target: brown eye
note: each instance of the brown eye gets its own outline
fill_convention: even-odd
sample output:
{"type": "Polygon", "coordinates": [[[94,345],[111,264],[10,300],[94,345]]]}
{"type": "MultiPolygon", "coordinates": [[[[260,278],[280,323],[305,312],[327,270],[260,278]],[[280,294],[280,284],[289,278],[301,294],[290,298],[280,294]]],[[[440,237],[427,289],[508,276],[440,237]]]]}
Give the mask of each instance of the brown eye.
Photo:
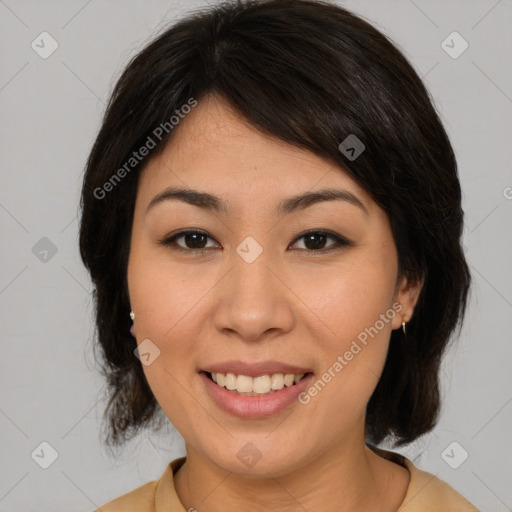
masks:
{"type": "Polygon", "coordinates": [[[330,237],[322,233],[312,233],[314,234],[309,234],[303,237],[304,239],[305,246],[309,249],[313,250],[324,249],[327,241],[330,237]]]}
{"type": "Polygon", "coordinates": [[[200,233],[187,233],[179,237],[183,239],[185,244],[187,248],[192,249],[202,249],[205,247],[207,239],[207,235],[200,233]]]}
{"type": "Polygon", "coordinates": [[[165,239],[159,242],[161,245],[170,246],[174,249],[180,251],[192,253],[197,252],[201,253],[213,247],[206,247],[207,241],[209,238],[213,240],[206,232],[194,230],[186,230],[188,231],[183,231],[165,239]],[[182,242],[178,243],[178,240],[183,240],[182,242]]]}
{"type": "Polygon", "coordinates": [[[305,250],[311,252],[327,252],[344,245],[351,245],[350,242],[336,234],[322,231],[311,231],[301,235],[295,239],[296,241],[303,239],[305,248],[300,250],[305,250]],[[334,243],[326,246],[328,239],[334,240],[334,243]]]}

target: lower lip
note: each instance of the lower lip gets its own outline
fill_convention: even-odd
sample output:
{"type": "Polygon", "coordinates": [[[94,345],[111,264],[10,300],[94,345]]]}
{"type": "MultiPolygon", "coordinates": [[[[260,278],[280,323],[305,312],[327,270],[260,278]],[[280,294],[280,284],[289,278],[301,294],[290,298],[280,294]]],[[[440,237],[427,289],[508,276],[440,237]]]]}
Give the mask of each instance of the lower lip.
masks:
{"type": "Polygon", "coordinates": [[[209,395],[216,404],[227,413],[240,417],[248,419],[254,419],[267,417],[275,414],[285,409],[295,402],[298,403],[298,395],[306,389],[313,375],[312,373],[305,376],[299,383],[284,388],[271,394],[259,396],[249,396],[239,395],[227,390],[213,382],[204,371],[199,373],[209,395]]]}

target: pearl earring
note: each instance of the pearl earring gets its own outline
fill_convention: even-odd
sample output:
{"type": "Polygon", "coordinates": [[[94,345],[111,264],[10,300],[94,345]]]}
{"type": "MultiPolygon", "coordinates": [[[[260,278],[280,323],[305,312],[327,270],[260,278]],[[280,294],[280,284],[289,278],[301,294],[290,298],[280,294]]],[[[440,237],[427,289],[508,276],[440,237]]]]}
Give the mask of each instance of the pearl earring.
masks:
{"type": "Polygon", "coordinates": [[[405,325],[406,327],[406,322],[404,321],[402,321],[402,327],[404,335],[406,334],[406,330],[405,325]]]}
{"type": "MultiPolygon", "coordinates": [[[[135,332],[135,326],[133,322],[132,325],[130,327],[130,332],[133,337],[136,337],[135,332]]],[[[135,315],[133,311],[130,311],[130,317],[132,320],[132,322],[135,318],[135,315]]]]}

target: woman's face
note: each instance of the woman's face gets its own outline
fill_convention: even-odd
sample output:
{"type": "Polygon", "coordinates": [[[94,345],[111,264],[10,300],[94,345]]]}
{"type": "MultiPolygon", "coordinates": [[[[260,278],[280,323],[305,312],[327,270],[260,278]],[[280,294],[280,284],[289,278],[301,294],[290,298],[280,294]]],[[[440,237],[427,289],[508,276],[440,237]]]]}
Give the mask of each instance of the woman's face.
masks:
{"type": "Polygon", "coordinates": [[[365,408],[383,369],[391,331],[401,327],[402,318],[409,321],[418,291],[403,281],[397,283],[397,253],[386,214],[348,174],[317,156],[264,135],[241,119],[223,102],[212,97],[201,101],[180,123],[163,154],[149,161],[140,178],[134,215],[128,270],[130,303],[135,315],[136,336],[145,375],[160,406],[185,440],[189,448],[229,472],[280,475],[327,455],[364,445],[365,408]],[[169,187],[187,189],[216,196],[226,209],[217,209],[210,199],[194,205],[178,198],[162,200],[149,206],[154,198],[169,187]],[[289,200],[296,196],[326,189],[344,191],[356,200],[289,200]],[[298,384],[290,386],[289,374],[306,374],[298,384]],[[225,386],[256,392],[259,396],[243,396],[225,386]],[[161,242],[189,229],[201,234],[182,234],[166,245],[161,242]],[[210,381],[209,372],[226,374],[210,381]]]}

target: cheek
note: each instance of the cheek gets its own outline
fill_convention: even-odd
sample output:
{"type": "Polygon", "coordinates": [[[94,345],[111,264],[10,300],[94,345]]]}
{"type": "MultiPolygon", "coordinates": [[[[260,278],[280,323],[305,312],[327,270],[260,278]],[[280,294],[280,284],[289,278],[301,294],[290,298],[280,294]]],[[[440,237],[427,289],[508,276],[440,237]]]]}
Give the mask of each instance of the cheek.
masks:
{"type": "MultiPolygon", "coordinates": [[[[374,325],[381,315],[386,313],[392,305],[396,268],[383,253],[381,256],[364,256],[357,258],[352,258],[347,264],[329,268],[319,271],[304,272],[300,280],[295,283],[298,292],[305,305],[309,307],[317,316],[321,324],[328,335],[326,339],[335,340],[336,344],[342,344],[357,337],[359,333],[374,325]]],[[[379,329],[389,333],[391,328],[391,323],[387,322],[384,329],[379,322],[379,329]]]]}
{"type": "Polygon", "coordinates": [[[197,403],[193,400],[189,386],[195,378],[196,369],[193,363],[197,347],[195,342],[200,336],[199,328],[203,323],[193,321],[202,307],[201,297],[213,284],[206,286],[207,277],[198,277],[197,272],[189,272],[177,271],[176,267],[171,268],[164,262],[153,259],[150,264],[136,265],[134,260],[132,285],[135,305],[138,309],[137,338],[138,344],[149,338],[158,347],[159,355],[152,364],[143,367],[144,374],[154,395],[167,417],[180,432],[190,430],[190,411],[197,409],[197,403]]]}
{"type": "Polygon", "coordinates": [[[393,262],[385,252],[380,254],[352,260],[349,268],[337,270],[325,276],[319,281],[317,275],[316,287],[311,287],[309,283],[305,283],[310,292],[305,300],[315,304],[313,308],[322,322],[324,335],[318,345],[318,354],[321,354],[323,369],[320,379],[325,384],[319,383],[316,389],[321,389],[327,400],[323,401],[324,406],[335,404],[353,412],[347,415],[362,413],[378,381],[386,359],[393,319],[399,310],[393,307],[393,295],[396,269],[393,262]]]}
{"type": "Polygon", "coordinates": [[[200,298],[205,292],[208,278],[198,265],[172,264],[163,250],[145,247],[141,244],[131,252],[128,268],[128,278],[131,303],[138,319],[137,326],[138,334],[150,335],[159,340],[164,340],[172,336],[172,332],[186,317],[200,298]]]}
{"type": "Polygon", "coordinates": [[[174,265],[172,267],[162,256],[139,245],[131,251],[128,267],[128,280],[131,305],[136,314],[135,324],[138,344],[145,343],[149,340],[156,346],[155,351],[158,355],[150,365],[143,365],[144,373],[158,401],[165,395],[165,403],[174,406],[174,393],[169,393],[169,390],[181,390],[180,385],[187,377],[184,372],[194,373],[194,367],[182,363],[191,360],[193,345],[192,340],[197,339],[197,334],[193,329],[195,324],[190,321],[196,308],[200,305],[200,294],[205,295],[205,283],[201,284],[200,280],[205,278],[198,277],[198,272],[189,271],[185,273],[174,265]]]}

